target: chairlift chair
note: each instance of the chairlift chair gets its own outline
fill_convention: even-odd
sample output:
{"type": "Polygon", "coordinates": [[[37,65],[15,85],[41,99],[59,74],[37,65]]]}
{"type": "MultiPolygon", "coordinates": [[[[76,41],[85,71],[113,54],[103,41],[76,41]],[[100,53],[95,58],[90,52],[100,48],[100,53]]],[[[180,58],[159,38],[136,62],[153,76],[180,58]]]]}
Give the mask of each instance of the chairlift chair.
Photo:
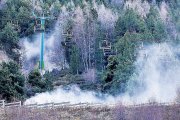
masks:
{"type": "Polygon", "coordinates": [[[99,47],[100,45],[100,49],[104,49],[102,50],[107,49],[111,49],[111,43],[106,40],[103,40],[102,43],[100,43],[99,47]]]}
{"type": "Polygon", "coordinates": [[[63,33],[63,35],[67,38],[71,39],[72,38],[72,34],[68,29],[68,31],[63,33]]]}
{"type": "Polygon", "coordinates": [[[45,31],[45,27],[41,25],[42,24],[38,21],[40,20],[37,20],[35,21],[34,32],[38,31],[36,32],[41,32],[45,31]]]}
{"type": "Polygon", "coordinates": [[[65,38],[64,44],[66,47],[67,45],[67,47],[72,45],[73,44],[75,43],[72,41],[72,37],[73,37],[71,33],[68,31],[62,35],[65,36],[66,40],[65,38]]]}

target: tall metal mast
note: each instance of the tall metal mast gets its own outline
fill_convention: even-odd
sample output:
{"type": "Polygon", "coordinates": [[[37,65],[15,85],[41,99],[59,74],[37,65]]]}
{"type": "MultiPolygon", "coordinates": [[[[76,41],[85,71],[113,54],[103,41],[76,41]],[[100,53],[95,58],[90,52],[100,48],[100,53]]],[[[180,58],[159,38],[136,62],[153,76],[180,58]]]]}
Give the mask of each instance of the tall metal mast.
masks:
{"type": "MultiPolygon", "coordinates": [[[[38,16],[34,13],[34,9],[33,12],[33,17],[34,15],[35,19],[40,20],[40,28],[36,28],[35,26],[35,30],[37,30],[41,32],[41,36],[40,49],[40,55],[39,64],[39,68],[41,72],[44,70],[44,65],[45,67],[44,62],[44,43],[45,29],[45,23],[47,19],[51,19],[51,17],[45,17],[44,15],[44,11],[42,12],[42,16],[38,16]]],[[[33,4],[35,4],[35,1],[33,1],[33,4]]],[[[41,0],[41,1],[43,5],[43,1],[41,0]]]]}

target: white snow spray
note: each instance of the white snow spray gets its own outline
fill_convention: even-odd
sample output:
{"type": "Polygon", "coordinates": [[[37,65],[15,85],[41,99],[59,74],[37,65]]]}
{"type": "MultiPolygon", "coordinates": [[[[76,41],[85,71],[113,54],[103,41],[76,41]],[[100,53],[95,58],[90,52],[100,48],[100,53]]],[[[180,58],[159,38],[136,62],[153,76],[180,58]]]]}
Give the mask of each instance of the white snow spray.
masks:
{"type": "Polygon", "coordinates": [[[146,103],[153,100],[153,101],[160,102],[172,102],[176,99],[177,95],[176,93],[178,88],[180,87],[180,62],[178,57],[179,53],[177,47],[172,46],[167,44],[168,43],[163,43],[161,44],[156,44],[150,45],[139,51],[139,54],[135,63],[136,69],[134,73],[129,81],[128,85],[128,89],[126,93],[117,97],[114,97],[110,95],[105,94],[107,95],[100,94],[90,91],[84,91],[80,90],[77,86],[73,86],[71,87],[67,90],[61,87],[60,87],[55,90],[51,92],[47,92],[38,94],[31,98],[27,100],[26,100],[25,104],[37,103],[58,102],[65,102],[78,103],[82,102],[97,103],[116,103],[120,102],[124,104],[145,103],[146,103]]]}
{"type": "Polygon", "coordinates": [[[138,102],[143,101],[147,102],[150,100],[154,100],[158,102],[173,102],[175,99],[177,95],[176,94],[177,91],[180,86],[180,68],[179,53],[178,46],[172,46],[166,43],[161,43],[163,44],[156,44],[148,46],[144,49],[139,52],[139,58],[138,56],[136,63],[135,61],[136,70],[131,79],[128,85],[129,90],[130,94],[131,92],[135,95],[132,96],[134,100],[138,102]]]}
{"type": "MultiPolygon", "coordinates": [[[[37,94],[33,97],[25,101],[25,104],[29,104],[36,103],[40,104],[43,103],[56,102],[54,103],[65,102],[78,103],[82,102],[97,103],[111,103],[111,104],[120,102],[124,104],[146,103],[151,101],[162,102],[174,102],[177,96],[177,92],[180,87],[180,59],[179,61],[180,53],[179,46],[174,46],[168,43],[163,43],[159,44],[153,44],[145,46],[144,48],[138,51],[138,55],[136,61],[134,62],[135,68],[134,74],[130,78],[129,82],[127,84],[127,90],[125,93],[115,97],[111,95],[98,93],[91,91],[83,91],[77,86],[70,86],[68,90],[62,87],[59,87],[53,91],[37,94]]],[[[98,12],[98,20],[104,23],[114,23],[117,18],[116,14],[112,14],[112,11],[108,10],[103,6],[97,7],[95,6],[98,12]],[[108,16],[103,16],[105,12],[108,16]]],[[[141,0],[139,0],[134,3],[130,2],[125,2],[125,8],[127,6],[131,8],[135,9],[139,6],[137,10],[141,16],[146,16],[149,12],[150,7],[149,3],[145,2],[139,4],[141,0]]],[[[46,49],[49,50],[48,54],[53,55],[54,48],[57,44],[53,47],[53,42],[56,38],[61,37],[56,34],[59,33],[61,28],[58,27],[59,30],[51,35],[48,39],[46,49]]],[[[27,53],[27,59],[30,58],[32,59],[34,55],[38,55],[39,49],[36,50],[36,46],[38,46],[38,40],[32,44],[29,44],[29,42],[25,42],[26,49],[30,49],[29,53],[27,53]]],[[[164,7],[161,8],[160,15],[162,19],[167,17],[167,10],[165,10],[166,6],[164,3],[164,7]]],[[[80,17],[76,20],[80,23],[77,25],[81,25],[84,20],[83,14],[78,14],[80,17]]],[[[76,12],[79,13],[83,13],[79,7],[76,12]]],[[[48,56],[44,58],[50,61],[49,58],[53,58],[48,56]]]]}
{"type": "MultiPolygon", "coordinates": [[[[45,70],[52,71],[50,70],[56,69],[60,69],[63,67],[65,67],[60,63],[64,63],[65,57],[64,59],[64,54],[63,49],[61,45],[61,43],[64,39],[63,38],[63,23],[64,23],[66,19],[64,18],[66,11],[63,11],[59,16],[54,28],[50,33],[45,33],[45,45],[44,54],[45,70]]],[[[38,66],[39,57],[40,51],[40,46],[41,34],[39,33],[37,33],[32,36],[33,37],[28,37],[24,38],[21,40],[23,49],[22,51],[23,53],[22,59],[23,63],[23,71],[24,73],[28,73],[35,68],[39,67],[38,66]]],[[[68,66],[67,64],[64,66],[68,66]]]]}

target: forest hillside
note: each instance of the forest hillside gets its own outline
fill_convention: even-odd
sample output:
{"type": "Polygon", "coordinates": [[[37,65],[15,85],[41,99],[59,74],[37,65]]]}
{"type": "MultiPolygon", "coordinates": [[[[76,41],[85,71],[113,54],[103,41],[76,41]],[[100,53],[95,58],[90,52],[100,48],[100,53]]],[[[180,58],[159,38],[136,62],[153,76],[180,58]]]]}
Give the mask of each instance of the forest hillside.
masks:
{"type": "Polygon", "coordinates": [[[123,100],[129,102],[133,100],[137,102],[160,101],[165,102],[180,101],[180,83],[179,79],[180,67],[180,0],[42,0],[0,0],[0,93],[0,99],[4,99],[9,102],[16,101],[33,101],[38,102],[67,101],[66,97],[72,98],[72,102],[103,102],[100,100],[112,98],[118,101],[123,100]],[[89,96],[89,100],[77,99],[77,98],[89,96]],[[41,100],[42,96],[47,94],[46,98],[41,100]],[[44,43],[40,42],[43,37],[44,43]],[[44,25],[42,21],[46,19],[44,25]]]}

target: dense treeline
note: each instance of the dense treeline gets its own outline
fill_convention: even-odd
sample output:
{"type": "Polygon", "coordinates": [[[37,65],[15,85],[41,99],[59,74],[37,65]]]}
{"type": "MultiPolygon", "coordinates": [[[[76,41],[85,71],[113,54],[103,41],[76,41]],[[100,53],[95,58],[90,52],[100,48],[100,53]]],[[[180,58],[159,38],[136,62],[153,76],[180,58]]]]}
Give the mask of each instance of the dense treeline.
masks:
{"type": "MultiPolygon", "coordinates": [[[[63,25],[65,26],[64,32],[72,34],[74,35],[71,37],[67,36],[64,41],[74,41],[68,47],[65,43],[62,43],[65,53],[66,60],[69,64],[69,68],[66,68],[59,72],[55,70],[51,72],[47,72],[42,76],[38,70],[31,71],[28,76],[24,77],[20,70],[21,63],[20,58],[21,55],[19,51],[21,49],[19,45],[19,38],[30,35],[34,33],[35,20],[32,16],[32,11],[33,7],[31,2],[28,0],[7,0],[4,6],[0,10],[0,49],[6,52],[13,62],[6,63],[2,63],[0,69],[0,98],[4,98],[8,100],[24,99],[33,95],[38,92],[42,92],[53,89],[53,82],[58,83],[58,81],[66,81],[70,83],[78,83],[82,89],[88,89],[116,95],[126,91],[126,87],[134,71],[134,62],[136,59],[136,53],[142,42],[146,44],[163,42],[169,39],[172,41],[179,41],[178,36],[172,37],[171,29],[169,29],[168,23],[170,22],[174,24],[176,32],[180,32],[180,19],[179,15],[180,5],[180,1],[176,0],[169,1],[165,1],[169,8],[169,15],[171,20],[163,21],[158,10],[163,0],[156,0],[157,5],[153,3],[153,0],[148,0],[150,7],[149,11],[146,16],[142,16],[130,7],[128,8],[122,8],[126,0],[122,2],[121,7],[117,7],[118,0],[95,0],[98,5],[104,4],[107,9],[117,12],[110,21],[102,21],[100,18],[102,13],[99,13],[97,8],[93,6],[93,1],[76,0],[44,0],[45,4],[39,6],[40,8],[47,12],[46,15],[57,17],[62,12],[60,7],[66,6],[68,12],[75,12],[75,7],[80,6],[80,10],[75,15],[69,16],[67,24],[63,25]],[[100,44],[105,40],[111,42],[112,51],[116,51],[116,55],[104,57],[103,52],[100,48],[100,44]],[[88,76],[85,72],[91,74],[92,71],[95,71],[93,75],[88,76]],[[87,78],[93,80],[93,82],[86,81],[87,78]],[[79,15],[82,11],[82,16],[79,15]],[[76,19],[78,15],[80,18],[76,19]],[[85,81],[80,83],[78,81],[85,81]]],[[[54,20],[49,20],[45,26],[50,29],[54,20]]],[[[37,14],[41,14],[41,10],[37,10],[37,14]]]]}
{"type": "Polygon", "coordinates": [[[0,99],[5,99],[9,101],[15,101],[20,99],[22,100],[33,95],[38,92],[43,92],[47,90],[51,90],[52,88],[52,84],[50,80],[51,80],[47,72],[43,78],[42,78],[40,73],[37,71],[33,71],[29,74],[27,78],[22,74],[21,67],[20,68],[21,64],[20,58],[21,54],[20,50],[21,48],[19,44],[19,39],[22,37],[27,36],[34,33],[34,26],[35,22],[31,14],[32,14],[32,6],[28,0],[7,0],[5,4],[0,10],[0,17],[1,15],[0,22],[0,50],[5,51],[11,61],[8,63],[1,63],[0,72],[0,78],[1,76],[0,83],[0,99]]]}
{"type": "Polygon", "coordinates": [[[18,50],[20,49],[20,46],[18,45],[20,36],[24,36],[27,35],[31,33],[32,35],[33,25],[33,21],[31,21],[30,16],[31,7],[30,6],[28,1],[18,0],[8,0],[4,6],[0,11],[0,17],[1,15],[0,24],[0,30],[1,28],[0,35],[0,45],[1,49],[5,50],[8,56],[14,60],[17,61],[19,60],[20,54],[18,50]]]}

